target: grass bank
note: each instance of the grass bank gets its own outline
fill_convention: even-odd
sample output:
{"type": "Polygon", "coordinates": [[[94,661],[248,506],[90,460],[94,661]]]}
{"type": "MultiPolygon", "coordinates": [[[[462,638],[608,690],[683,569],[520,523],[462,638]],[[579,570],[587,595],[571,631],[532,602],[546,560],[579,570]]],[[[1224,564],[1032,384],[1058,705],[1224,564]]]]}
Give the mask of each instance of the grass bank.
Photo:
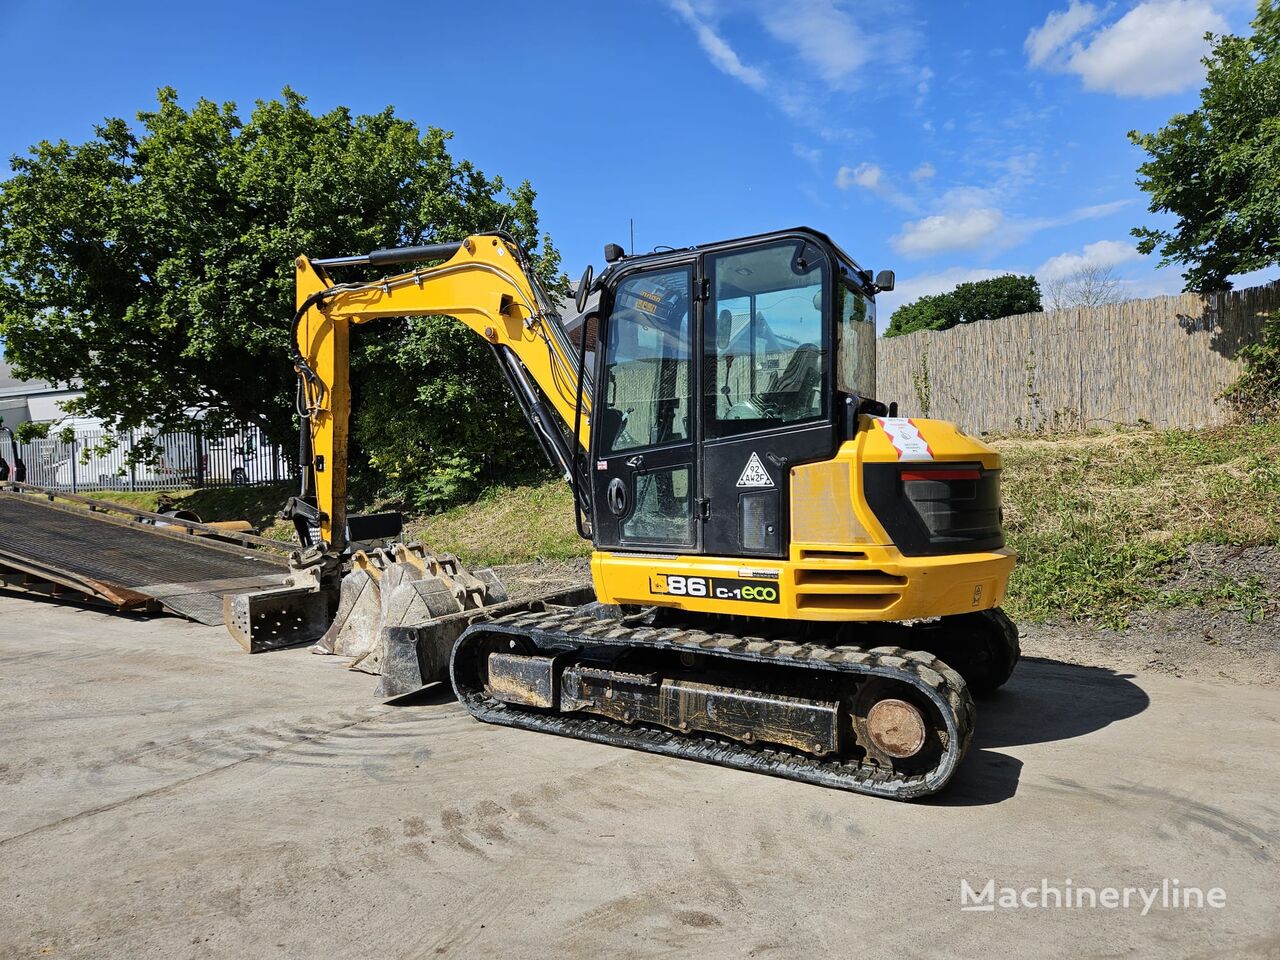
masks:
{"type": "Polygon", "coordinates": [[[171,504],[165,509],[187,509],[195,512],[206,522],[246,519],[258,529],[270,527],[276,520],[275,516],[293,490],[292,483],[260,486],[237,486],[169,491],[97,491],[84,494],[95,499],[105,500],[153,512],[159,509],[161,498],[168,498],[171,504]]]}
{"type": "Polygon", "coordinates": [[[573,499],[567,483],[557,480],[542,484],[493,489],[474,503],[458,507],[441,514],[415,520],[407,524],[406,537],[420,539],[436,551],[454,553],[475,566],[522,563],[537,560],[563,560],[590,554],[590,543],[578,537],[574,525],[573,499]]]}
{"type": "Polygon", "coordinates": [[[1120,626],[1129,612],[1145,606],[1230,606],[1259,617],[1274,600],[1258,577],[1234,575],[1228,564],[1188,584],[1178,575],[1192,544],[1205,543],[1235,546],[1280,545],[1280,423],[1209,431],[1145,431],[1045,439],[1009,438],[995,443],[1005,457],[1004,492],[1007,534],[1021,557],[1011,582],[1007,607],[1017,619],[1094,618],[1120,626]]]}
{"type": "MultiPolygon", "coordinates": [[[[1177,576],[1192,544],[1280,545],[1280,424],[1205,431],[1134,431],[1055,438],[1012,437],[992,441],[1005,457],[1004,496],[1008,541],[1020,554],[1006,606],[1018,620],[1095,619],[1120,626],[1131,611],[1155,605],[1232,607],[1258,617],[1275,601],[1259,578],[1233,574],[1228,566],[1191,579],[1177,576]]],[[[559,482],[495,490],[476,503],[413,522],[409,531],[439,551],[455,552],[474,564],[504,564],[582,556],[590,549],[574,532],[571,496],[565,484],[559,482]]]]}

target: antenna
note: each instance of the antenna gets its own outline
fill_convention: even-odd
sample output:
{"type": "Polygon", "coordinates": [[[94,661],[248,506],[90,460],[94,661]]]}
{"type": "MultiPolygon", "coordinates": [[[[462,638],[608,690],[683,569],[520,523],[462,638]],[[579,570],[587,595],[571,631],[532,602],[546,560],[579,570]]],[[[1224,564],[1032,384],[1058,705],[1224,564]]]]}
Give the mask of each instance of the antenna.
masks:
{"type": "Polygon", "coordinates": [[[630,228],[630,255],[634,256],[634,218],[629,218],[630,228]]]}

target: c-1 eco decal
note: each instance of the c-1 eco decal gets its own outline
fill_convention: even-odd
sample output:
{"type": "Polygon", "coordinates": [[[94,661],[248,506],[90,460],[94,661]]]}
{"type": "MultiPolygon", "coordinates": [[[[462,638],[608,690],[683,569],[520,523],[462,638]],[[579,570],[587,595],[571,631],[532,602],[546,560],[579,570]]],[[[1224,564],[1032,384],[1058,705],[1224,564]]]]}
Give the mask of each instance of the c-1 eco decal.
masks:
{"type": "Polygon", "coordinates": [[[654,574],[649,577],[649,592],[654,595],[665,596],[679,596],[762,603],[778,603],[780,599],[779,584],[775,581],[754,580],[730,578],[691,576],[680,574],[654,574]]]}

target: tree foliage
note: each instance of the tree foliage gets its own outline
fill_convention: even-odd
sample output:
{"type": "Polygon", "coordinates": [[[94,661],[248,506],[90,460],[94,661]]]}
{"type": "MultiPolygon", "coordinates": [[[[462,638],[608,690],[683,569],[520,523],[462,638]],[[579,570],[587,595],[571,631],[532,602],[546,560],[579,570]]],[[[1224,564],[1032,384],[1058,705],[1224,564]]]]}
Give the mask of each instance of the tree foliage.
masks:
{"type": "MultiPolygon", "coordinates": [[[[393,108],[357,116],[344,107],[314,115],[302,96],[286,88],[280,99],[259,101],[245,121],[234,104],[200,100],[185,110],[173,89],[164,88],[155,109],[138,113],[136,127],[119,118],[105,120],[86,143],[42,142],[12,160],[14,177],[0,184],[0,334],[17,375],[62,384],[78,380],[85,392],[79,411],[102,417],[115,432],[146,423],[163,428],[185,425],[193,414],[257,424],[275,441],[292,445],[294,380],[289,357],[295,256],[344,254],[397,245],[447,241],[502,225],[530,249],[544,283],[561,286],[558,252],[539,231],[534,192],[527,182],[512,188],[448,153],[449,133],[395,116],[393,108]]],[[[468,493],[540,462],[483,341],[446,330],[450,320],[420,320],[367,325],[352,335],[353,386],[357,400],[352,471],[367,497],[412,495],[423,506],[468,493]]]]}
{"type": "Polygon", "coordinates": [[[1008,274],[984,280],[962,283],[948,293],[925,296],[897,308],[892,315],[884,336],[896,336],[923,330],[944,330],[960,324],[1026,313],[1041,312],[1041,290],[1035,277],[1008,274]]]}
{"type": "Polygon", "coordinates": [[[1280,259],[1280,11],[1271,0],[1261,0],[1250,37],[1211,36],[1211,53],[1204,59],[1208,69],[1199,109],[1173,116],[1166,126],[1151,135],[1130,131],[1129,139],[1151,156],[1139,167],[1138,185],[1150,195],[1150,212],[1172,214],[1177,220],[1171,229],[1148,227],[1133,229],[1141,253],[1160,252],[1162,264],[1183,264],[1186,291],[1213,292],[1230,288],[1229,276],[1265,267],[1280,259]]]}

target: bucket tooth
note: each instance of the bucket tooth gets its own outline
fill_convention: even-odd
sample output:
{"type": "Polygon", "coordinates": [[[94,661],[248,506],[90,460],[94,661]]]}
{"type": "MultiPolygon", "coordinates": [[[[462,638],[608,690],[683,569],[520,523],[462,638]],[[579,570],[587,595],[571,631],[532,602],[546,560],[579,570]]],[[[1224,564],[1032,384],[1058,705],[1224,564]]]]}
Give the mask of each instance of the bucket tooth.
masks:
{"type": "Polygon", "coordinates": [[[489,568],[482,568],[474,572],[474,576],[485,584],[485,606],[509,601],[509,596],[505,586],[496,572],[489,568]]]}

